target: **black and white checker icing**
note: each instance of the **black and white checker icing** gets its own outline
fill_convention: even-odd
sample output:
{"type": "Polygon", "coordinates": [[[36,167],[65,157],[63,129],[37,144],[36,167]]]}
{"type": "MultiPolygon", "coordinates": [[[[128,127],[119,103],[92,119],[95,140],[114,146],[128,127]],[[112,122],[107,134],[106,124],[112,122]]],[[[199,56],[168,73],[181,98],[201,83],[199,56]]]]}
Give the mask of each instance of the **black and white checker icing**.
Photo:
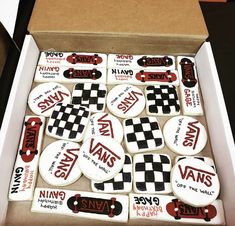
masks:
{"type": "Polygon", "coordinates": [[[72,104],[78,104],[86,107],[92,112],[103,112],[105,108],[106,98],[107,89],[105,85],[103,84],[83,83],[79,83],[74,86],[74,89],[72,93],[72,104]]]}
{"type": "Polygon", "coordinates": [[[170,180],[171,165],[171,161],[169,156],[168,155],[158,154],[138,154],[136,155],[135,155],[133,160],[134,168],[134,180],[133,178],[135,192],[140,193],[160,193],[164,194],[172,192],[170,180]]]}
{"type": "Polygon", "coordinates": [[[175,115],[179,114],[180,110],[180,105],[179,100],[176,89],[174,85],[155,85],[153,86],[147,86],[145,91],[146,95],[146,103],[147,111],[149,114],[158,115],[175,115]]]}
{"type": "Polygon", "coordinates": [[[124,128],[125,143],[128,151],[131,153],[138,153],[144,151],[148,151],[160,149],[164,147],[164,141],[162,133],[156,118],[154,117],[138,117],[130,119],[126,119],[123,124],[124,128]]]}
{"type": "Polygon", "coordinates": [[[89,111],[86,107],[76,105],[60,103],[55,106],[55,107],[51,116],[48,122],[47,130],[47,134],[50,136],[61,139],[65,139],[73,141],[81,141],[83,137],[84,132],[90,116],[90,112],[89,111]]]}
{"type": "Polygon", "coordinates": [[[105,192],[109,193],[122,192],[130,192],[132,189],[132,160],[130,155],[126,154],[125,156],[125,160],[123,168],[115,177],[107,181],[101,182],[100,183],[92,181],[92,190],[95,192],[105,192]]]}

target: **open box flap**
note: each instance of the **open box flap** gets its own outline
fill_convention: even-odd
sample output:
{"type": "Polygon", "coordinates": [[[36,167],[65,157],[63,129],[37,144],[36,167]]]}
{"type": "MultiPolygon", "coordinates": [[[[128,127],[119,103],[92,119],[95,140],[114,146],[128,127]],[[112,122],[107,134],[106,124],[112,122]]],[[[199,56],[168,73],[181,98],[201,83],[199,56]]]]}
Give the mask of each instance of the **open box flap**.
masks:
{"type": "MultiPolygon", "coordinates": [[[[138,53],[136,47],[132,49],[132,45],[127,49],[127,43],[137,43],[145,48],[149,52],[157,45],[162,52],[161,47],[168,45],[170,52],[174,52],[177,46],[186,46],[184,51],[194,52],[207,37],[208,33],[201,10],[199,5],[198,0],[149,0],[145,1],[141,0],[95,0],[61,0],[56,2],[52,0],[37,0],[32,15],[28,28],[30,32],[35,38],[39,46],[44,49],[49,48],[55,48],[59,50],[62,43],[66,45],[67,50],[71,50],[75,48],[83,49],[87,51],[101,49],[108,52],[117,51],[132,51],[132,53],[138,53]],[[121,41],[123,44],[123,48],[118,47],[121,41]],[[50,36],[50,41],[47,37],[50,36]]],[[[168,48],[164,51],[169,53],[168,48]]],[[[143,51],[142,48],[138,51],[143,51]]]]}

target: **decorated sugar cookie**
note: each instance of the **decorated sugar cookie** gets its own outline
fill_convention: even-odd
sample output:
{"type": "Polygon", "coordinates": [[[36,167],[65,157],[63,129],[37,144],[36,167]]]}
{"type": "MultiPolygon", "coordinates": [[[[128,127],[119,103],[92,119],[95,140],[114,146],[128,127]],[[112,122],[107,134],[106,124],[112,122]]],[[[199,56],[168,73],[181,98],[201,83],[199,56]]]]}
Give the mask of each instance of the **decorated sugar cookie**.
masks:
{"type": "Polygon", "coordinates": [[[81,171],[78,164],[78,157],[80,145],[76,143],[69,141],[61,140],[52,143],[45,148],[41,155],[39,165],[39,170],[40,174],[45,181],[49,184],[56,186],[64,186],[69,185],[73,183],[81,177],[81,171]]]}
{"type": "Polygon", "coordinates": [[[105,108],[106,100],[107,87],[103,84],[83,83],[79,83],[75,85],[72,94],[72,103],[76,105],[81,105],[86,107],[92,112],[103,112],[105,108]]]}
{"type": "Polygon", "coordinates": [[[145,106],[145,100],[143,92],[138,88],[136,86],[125,84],[121,85],[118,85],[112,88],[109,92],[107,96],[107,106],[110,112],[116,116],[122,118],[130,118],[134,117],[138,115],[144,110],[145,106]]]}
{"type": "Polygon", "coordinates": [[[165,124],[163,129],[163,133],[165,141],[168,147],[173,151],[178,154],[183,155],[195,155],[202,151],[205,146],[207,142],[207,134],[205,128],[197,119],[187,116],[177,116],[168,120],[165,124]]]}
{"type": "Polygon", "coordinates": [[[176,89],[174,85],[156,85],[152,86],[147,86],[145,90],[146,100],[146,106],[147,114],[151,115],[164,116],[178,115],[180,112],[180,105],[178,95],[176,89]]]}
{"type": "Polygon", "coordinates": [[[30,93],[28,99],[28,104],[33,113],[37,115],[46,116],[44,117],[49,117],[51,114],[55,105],[62,102],[65,103],[70,103],[71,99],[71,95],[69,90],[64,86],[58,83],[50,82],[51,83],[47,83],[41,84],[35,87],[30,93]]]}
{"type": "Polygon", "coordinates": [[[169,156],[164,154],[155,154],[150,153],[146,154],[138,154],[134,155],[133,160],[133,181],[134,191],[137,193],[143,193],[154,194],[152,193],[161,194],[165,194],[170,193],[172,192],[170,180],[171,164],[171,160],[169,156]]]}
{"type": "Polygon", "coordinates": [[[88,178],[95,181],[100,182],[105,181],[111,179],[120,172],[123,167],[125,159],[125,154],[123,149],[121,145],[117,141],[110,137],[102,136],[96,136],[90,138],[83,143],[80,149],[79,157],[78,162],[79,162],[79,166],[83,174],[88,178]]]}
{"type": "Polygon", "coordinates": [[[122,125],[119,120],[114,116],[110,114],[106,113],[94,113],[90,118],[84,137],[83,141],[86,141],[88,138],[99,135],[106,136],[116,139],[120,144],[123,138],[123,129],[122,125]]]}
{"type": "Polygon", "coordinates": [[[159,125],[156,118],[154,117],[139,117],[141,118],[137,118],[127,119],[123,121],[124,134],[126,149],[127,147],[128,152],[133,153],[137,153],[156,150],[160,149],[164,147],[164,141],[162,133],[159,125]]]}
{"type": "Polygon", "coordinates": [[[54,108],[51,116],[49,119],[46,130],[46,134],[49,136],[59,139],[68,140],[78,142],[82,140],[90,117],[90,113],[88,109],[85,107],[78,105],[68,104],[58,103],[54,108]]]}
{"type": "Polygon", "coordinates": [[[196,159],[183,159],[176,163],[171,172],[171,183],[174,195],[178,197],[182,201],[187,204],[197,207],[201,207],[206,206],[210,204],[215,201],[219,194],[220,186],[219,180],[217,175],[213,168],[204,162],[200,160],[196,159]]]}

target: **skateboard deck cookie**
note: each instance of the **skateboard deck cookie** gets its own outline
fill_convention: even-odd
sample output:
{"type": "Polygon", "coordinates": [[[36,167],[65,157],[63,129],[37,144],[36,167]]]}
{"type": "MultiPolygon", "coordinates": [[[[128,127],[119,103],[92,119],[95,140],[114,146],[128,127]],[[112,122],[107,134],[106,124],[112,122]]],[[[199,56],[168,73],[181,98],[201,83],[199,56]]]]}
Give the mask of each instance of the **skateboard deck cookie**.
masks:
{"type": "Polygon", "coordinates": [[[32,200],[33,196],[34,189],[37,177],[39,156],[40,155],[44,129],[45,125],[45,118],[36,116],[30,116],[26,115],[24,121],[23,128],[18,149],[17,153],[16,160],[10,184],[9,193],[9,201],[25,201],[32,200]]]}
{"type": "Polygon", "coordinates": [[[166,85],[170,84],[178,86],[179,85],[178,72],[175,70],[164,70],[154,69],[156,70],[151,69],[139,70],[135,69],[109,68],[108,70],[107,83],[112,85],[113,84],[127,84],[140,85],[151,85],[156,84],[161,85],[166,85]]]}
{"type": "Polygon", "coordinates": [[[118,85],[112,88],[109,92],[107,96],[107,107],[111,113],[118,117],[123,118],[130,118],[134,117],[138,115],[144,110],[145,106],[145,98],[143,92],[138,88],[132,85],[124,84],[120,85],[118,85]]]}
{"type": "Polygon", "coordinates": [[[128,222],[128,196],[123,195],[109,194],[103,194],[91,192],[84,192],[58,189],[40,188],[35,189],[34,197],[31,209],[32,212],[39,213],[57,214],[62,215],[71,216],[81,218],[85,218],[95,220],[101,220],[113,222],[128,222]]]}
{"type": "Polygon", "coordinates": [[[137,193],[146,193],[151,194],[155,193],[160,194],[165,194],[170,193],[172,192],[170,180],[171,164],[171,160],[169,156],[164,154],[153,154],[150,153],[146,154],[138,154],[134,155],[133,160],[133,183],[134,191],[137,193]]]}
{"type": "Polygon", "coordinates": [[[90,53],[70,52],[60,52],[46,51],[42,51],[40,55],[39,62],[38,60],[38,65],[47,66],[47,65],[56,66],[70,66],[75,65],[81,67],[91,68],[96,67],[101,67],[105,68],[107,64],[107,56],[106,54],[94,53],[90,53]]]}
{"type": "Polygon", "coordinates": [[[96,192],[109,193],[126,193],[131,192],[132,188],[132,159],[130,155],[129,154],[125,154],[125,161],[122,169],[114,178],[107,181],[101,182],[99,182],[91,181],[92,189],[92,191],[96,192]]]}
{"type": "Polygon", "coordinates": [[[152,55],[138,55],[118,54],[109,54],[108,57],[108,68],[120,68],[127,69],[125,68],[132,69],[156,69],[174,70],[175,68],[175,58],[172,56],[152,55]]]}
{"type": "Polygon", "coordinates": [[[49,83],[44,83],[37,86],[30,92],[28,99],[28,104],[32,112],[36,114],[37,115],[48,117],[50,116],[52,112],[55,105],[62,102],[65,103],[70,103],[71,99],[71,95],[69,90],[64,86],[58,83],[51,82],[49,83]]]}
{"type": "Polygon", "coordinates": [[[145,88],[146,102],[146,110],[148,115],[165,116],[177,115],[180,114],[180,104],[177,92],[175,86],[171,85],[155,85],[153,86],[148,86],[145,88]]]}
{"type": "Polygon", "coordinates": [[[88,178],[95,181],[100,182],[105,181],[111,179],[120,172],[123,167],[125,159],[125,154],[123,149],[121,145],[117,141],[110,137],[102,136],[97,136],[90,138],[83,143],[80,149],[79,158],[78,157],[79,166],[83,174],[88,178]]]}
{"type": "Polygon", "coordinates": [[[94,113],[90,118],[84,137],[83,141],[86,141],[88,138],[99,135],[106,136],[113,138],[119,142],[120,143],[122,142],[123,136],[123,129],[122,125],[119,120],[114,116],[110,114],[106,113],[94,113]]]}
{"type": "Polygon", "coordinates": [[[89,110],[85,107],[77,105],[60,103],[55,106],[51,116],[49,119],[46,130],[47,135],[55,138],[60,139],[78,142],[82,140],[85,132],[86,127],[89,121],[90,115],[90,114],[89,110]]]}
{"type": "Polygon", "coordinates": [[[44,181],[51,185],[58,186],[66,186],[71,184],[78,180],[82,174],[78,164],[78,157],[80,145],[76,143],[69,141],[59,140],[50,144],[45,148],[40,157],[39,166],[39,170],[40,174],[44,181]]]}
{"type": "Polygon", "coordinates": [[[137,118],[127,119],[123,121],[124,137],[125,145],[127,149],[128,152],[133,153],[138,153],[142,152],[158,150],[164,147],[164,141],[162,133],[159,125],[156,118],[154,117],[139,117],[141,118],[137,118]]]}
{"type": "Polygon", "coordinates": [[[181,155],[195,155],[202,151],[205,146],[207,142],[207,134],[205,128],[197,119],[187,116],[177,116],[168,120],[165,124],[163,128],[163,133],[165,142],[168,147],[174,152],[181,155]]]}
{"type": "Polygon", "coordinates": [[[215,201],[219,194],[220,186],[219,180],[217,175],[213,168],[204,162],[200,160],[196,159],[183,159],[176,163],[172,169],[171,174],[171,179],[172,189],[175,196],[185,203],[197,207],[203,207],[208,205],[215,201]]]}
{"type": "Polygon", "coordinates": [[[63,66],[43,66],[39,65],[36,69],[34,80],[36,82],[51,82],[72,83],[87,82],[98,83],[106,83],[106,68],[92,68],[88,69],[84,68],[63,66]]]}
{"type": "Polygon", "coordinates": [[[184,203],[173,196],[165,195],[134,194],[129,194],[130,205],[129,203],[130,213],[130,220],[149,220],[160,221],[164,221],[178,223],[192,224],[219,225],[225,225],[225,219],[224,215],[223,204],[221,200],[216,200],[208,206],[202,207],[194,207],[184,203]]]}
{"type": "Polygon", "coordinates": [[[190,57],[178,56],[177,58],[177,62],[180,80],[180,90],[181,96],[182,108],[184,115],[203,115],[202,100],[200,96],[199,90],[198,79],[195,65],[195,61],[194,58],[190,57]]]}
{"type": "Polygon", "coordinates": [[[75,85],[72,94],[72,103],[76,105],[81,105],[86,107],[92,112],[103,112],[105,108],[106,102],[107,87],[103,84],[83,83],[79,83],[75,85]]]}

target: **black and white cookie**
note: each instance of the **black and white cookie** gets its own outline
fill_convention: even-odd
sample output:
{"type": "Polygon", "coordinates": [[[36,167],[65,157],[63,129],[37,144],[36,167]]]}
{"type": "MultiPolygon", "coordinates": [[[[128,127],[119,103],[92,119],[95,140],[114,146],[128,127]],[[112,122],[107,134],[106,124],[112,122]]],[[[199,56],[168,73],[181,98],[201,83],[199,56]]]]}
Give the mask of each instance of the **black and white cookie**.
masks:
{"type": "Polygon", "coordinates": [[[176,88],[174,85],[156,85],[152,86],[147,86],[145,90],[146,100],[146,108],[147,114],[152,115],[163,116],[174,115],[178,115],[180,112],[180,104],[176,88]]]}
{"type": "Polygon", "coordinates": [[[126,193],[131,191],[132,189],[132,159],[130,155],[128,154],[125,155],[125,161],[122,170],[113,178],[107,181],[102,182],[98,182],[92,181],[91,183],[92,187],[92,191],[96,192],[109,193],[126,193]]]}
{"type": "Polygon", "coordinates": [[[134,171],[133,172],[134,178],[133,176],[134,190],[137,193],[147,193],[152,194],[150,193],[165,194],[170,193],[172,192],[170,180],[171,164],[171,160],[169,156],[164,154],[153,154],[150,153],[146,154],[138,154],[134,155],[133,160],[134,171]]]}
{"type": "Polygon", "coordinates": [[[141,118],[137,118],[127,119],[123,121],[124,134],[125,144],[128,151],[128,152],[133,153],[138,153],[147,151],[151,151],[160,149],[164,147],[164,141],[162,133],[159,125],[156,118],[154,117],[139,117],[141,118]]]}
{"type": "Polygon", "coordinates": [[[48,124],[46,129],[46,133],[47,135],[55,138],[60,139],[68,140],[78,142],[82,140],[87,125],[90,117],[90,113],[88,109],[85,107],[77,105],[60,103],[55,106],[55,107],[50,118],[49,119],[48,124]]]}
{"type": "Polygon", "coordinates": [[[103,112],[105,108],[106,100],[107,87],[103,84],[85,83],[79,83],[75,85],[72,94],[72,104],[81,105],[86,107],[92,112],[103,112]]]}

